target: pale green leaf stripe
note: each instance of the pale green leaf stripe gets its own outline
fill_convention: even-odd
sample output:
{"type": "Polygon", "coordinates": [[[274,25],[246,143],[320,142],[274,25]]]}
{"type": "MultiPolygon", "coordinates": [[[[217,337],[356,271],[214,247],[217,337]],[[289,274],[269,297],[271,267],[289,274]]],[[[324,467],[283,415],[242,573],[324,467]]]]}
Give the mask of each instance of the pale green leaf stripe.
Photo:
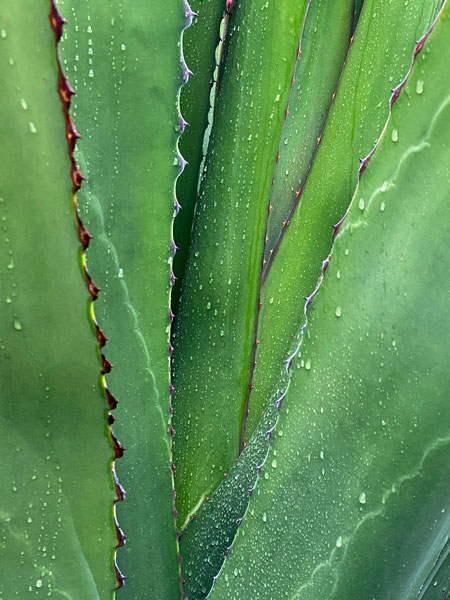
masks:
{"type": "Polygon", "coordinates": [[[3,2],[0,7],[0,85],[2,92],[0,111],[0,344],[0,537],[0,599],[5,600],[32,598],[79,598],[85,600],[111,600],[117,585],[113,557],[117,542],[113,516],[113,505],[116,495],[111,466],[114,451],[107,424],[108,405],[104,392],[99,385],[100,365],[94,328],[88,317],[90,298],[80,263],[80,244],[74,210],[70,164],[62,102],[59,96],[55,35],[49,22],[50,3],[46,0],[24,0],[20,2],[3,2]]]}
{"type": "Polygon", "coordinates": [[[173,370],[175,390],[174,401],[174,443],[175,477],[180,526],[184,527],[208,495],[214,490],[237,456],[253,346],[258,290],[268,198],[296,55],[302,19],[307,0],[249,0],[237,3],[228,25],[229,44],[225,67],[215,105],[215,114],[194,225],[192,244],[174,336],[173,370]]]}
{"type": "Polygon", "coordinates": [[[347,209],[356,185],[360,158],[367,156],[379,135],[387,117],[390,91],[403,77],[409,67],[414,44],[429,27],[442,0],[424,3],[420,0],[398,3],[387,0],[366,0],[357,31],[319,149],[300,200],[272,263],[263,284],[258,332],[259,343],[253,382],[254,388],[250,397],[248,431],[250,435],[277,381],[279,372],[272,366],[279,365],[287,358],[291,344],[301,325],[303,301],[315,288],[323,259],[329,252],[333,225],[337,223],[347,209]]]}
{"type": "Polygon", "coordinates": [[[182,1],[164,3],[145,0],[109,3],[98,0],[59,0],[58,4],[68,23],[62,45],[70,82],[77,92],[72,111],[75,124],[81,136],[76,156],[86,181],[78,198],[82,217],[93,238],[87,257],[88,268],[102,291],[95,308],[96,318],[109,340],[104,352],[115,367],[106,379],[108,387],[119,402],[115,415],[114,431],[126,449],[124,457],[116,463],[117,474],[127,493],[126,501],[117,506],[118,521],[128,539],[118,553],[118,564],[127,579],[117,598],[132,599],[147,597],[172,600],[181,594],[172,498],[172,481],[170,465],[169,402],[169,301],[172,252],[171,233],[174,210],[174,183],[180,168],[176,147],[180,126],[176,99],[182,79],[180,44],[182,30],[186,23],[185,8],[182,1]]]}
{"type": "Polygon", "coordinates": [[[315,598],[377,600],[411,600],[421,597],[437,600],[449,589],[432,589],[428,579],[447,550],[450,501],[450,425],[448,357],[449,320],[445,317],[450,293],[448,246],[450,215],[450,87],[448,78],[450,18],[448,7],[415,63],[411,78],[395,105],[388,127],[363,177],[349,213],[339,235],[322,285],[310,309],[309,333],[293,366],[292,385],[285,400],[265,471],[229,556],[210,596],[211,600],[284,597],[299,600],[315,598]]]}

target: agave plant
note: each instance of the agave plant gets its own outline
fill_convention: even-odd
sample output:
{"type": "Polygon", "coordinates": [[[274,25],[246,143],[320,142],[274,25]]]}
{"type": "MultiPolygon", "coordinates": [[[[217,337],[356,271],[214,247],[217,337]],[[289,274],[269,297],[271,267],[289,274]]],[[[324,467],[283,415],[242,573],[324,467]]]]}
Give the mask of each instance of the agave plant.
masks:
{"type": "Polygon", "coordinates": [[[56,600],[248,600],[445,600],[450,590],[450,447],[449,362],[450,106],[450,6],[447,0],[196,0],[133,0],[23,0],[0,5],[0,196],[2,260],[0,264],[1,498],[0,600],[50,597],[56,600]]]}

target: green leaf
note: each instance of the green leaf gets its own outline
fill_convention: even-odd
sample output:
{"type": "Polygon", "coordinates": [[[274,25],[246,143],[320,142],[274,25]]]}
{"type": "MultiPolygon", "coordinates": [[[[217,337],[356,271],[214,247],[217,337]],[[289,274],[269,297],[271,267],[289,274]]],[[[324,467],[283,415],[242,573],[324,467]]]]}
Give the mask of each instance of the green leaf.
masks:
{"type": "Polygon", "coordinates": [[[307,0],[251,1],[236,5],[228,24],[228,48],[223,74],[215,103],[215,115],[195,219],[190,257],[187,267],[179,313],[175,328],[173,370],[175,388],[174,403],[174,428],[178,433],[174,439],[175,480],[181,527],[185,527],[191,517],[221,480],[237,456],[252,359],[257,308],[257,295],[261,265],[265,223],[270,189],[297,51],[302,19],[307,5],[307,0]]]}
{"type": "Polygon", "coordinates": [[[109,390],[119,400],[114,431],[126,449],[124,457],[116,463],[117,474],[127,493],[126,501],[117,506],[118,521],[128,540],[118,554],[118,564],[127,579],[126,586],[117,594],[119,598],[153,597],[172,600],[181,594],[173,504],[169,424],[169,376],[170,286],[172,251],[171,233],[174,210],[174,186],[180,167],[176,148],[180,125],[176,99],[183,76],[179,43],[186,20],[183,2],[164,3],[139,0],[125,10],[121,3],[107,4],[101,1],[66,0],[60,5],[69,24],[65,29],[62,53],[68,65],[68,76],[78,95],[74,101],[72,114],[76,126],[83,138],[77,146],[76,158],[86,179],[78,198],[83,220],[94,238],[87,256],[88,267],[102,291],[95,308],[95,316],[108,338],[105,354],[114,367],[106,379],[109,390]]]}
{"type": "Polygon", "coordinates": [[[205,133],[208,126],[208,115],[210,108],[210,96],[213,85],[213,74],[216,67],[215,52],[219,42],[219,30],[224,11],[224,0],[196,0],[190,3],[192,9],[197,15],[193,20],[192,25],[183,34],[183,53],[186,62],[193,75],[181,92],[180,103],[182,116],[189,124],[180,139],[179,146],[181,154],[188,163],[177,182],[177,195],[181,208],[174,223],[174,236],[178,249],[174,259],[174,272],[177,278],[172,294],[172,310],[176,314],[178,305],[184,271],[190,245],[194,211],[196,203],[200,168],[203,158],[203,145],[205,133]]]}
{"type": "Polygon", "coordinates": [[[288,112],[281,136],[279,151],[279,156],[270,197],[271,209],[268,216],[267,229],[267,241],[265,245],[265,259],[269,260],[270,254],[283,228],[283,222],[287,220],[306,179],[309,167],[319,144],[321,135],[348,49],[350,38],[351,4],[348,0],[317,0],[310,2],[303,26],[298,59],[288,105],[288,112]]]}
{"type": "MultiPolygon", "coordinates": [[[[316,0],[308,5],[308,11],[303,24],[300,46],[301,53],[296,68],[288,105],[288,112],[281,136],[278,160],[270,196],[270,209],[268,214],[264,247],[264,260],[269,262],[286,225],[292,217],[308,179],[315,156],[320,149],[320,142],[348,50],[350,38],[350,25],[352,17],[352,4],[347,0],[316,0]]],[[[258,337],[259,342],[263,341],[264,326],[268,328],[270,338],[264,337],[264,345],[255,350],[257,361],[255,380],[251,381],[255,391],[248,390],[247,409],[242,435],[249,439],[257,426],[262,412],[267,405],[267,399],[280,372],[279,366],[284,356],[274,360],[274,350],[278,347],[274,337],[279,336],[279,331],[274,335],[271,324],[266,324],[264,319],[268,309],[263,305],[258,337]]],[[[276,311],[277,325],[283,316],[276,311]]],[[[270,305],[276,300],[272,294],[268,299],[270,305]]]]}
{"type": "Polygon", "coordinates": [[[113,512],[116,493],[111,468],[114,451],[107,422],[108,406],[104,391],[99,384],[100,368],[95,330],[88,316],[91,301],[80,264],[81,248],[73,202],[73,187],[62,100],[58,93],[58,71],[55,36],[49,21],[50,3],[46,0],[25,0],[19,3],[3,3],[0,9],[0,83],[2,91],[0,114],[0,211],[1,219],[0,242],[0,379],[1,397],[0,438],[2,458],[0,465],[0,561],[1,567],[0,594],[1,599],[32,597],[79,598],[90,600],[109,600],[117,586],[113,557],[117,543],[113,512]]]}
{"type": "Polygon", "coordinates": [[[449,233],[450,88],[448,78],[450,15],[447,9],[417,59],[411,76],[393,108],[392,116],[378,147],[363,174],[350,211],[342,225],[323,282],[309,309],[308,333],[293,364],[291,386],[283,407],[262,479],[210,598],[219,599],[286,597],[299,600],[323,597],[338,600],[353,598],[410,600],[420,597],[442,599],[442,589],[435,590],[431,577],[448,551],[448,512],[450,508],[450,411],[448,403],[450,384],[447,367],[449,321],[442,318],[450,298],[449,261],[445,248],[449,233]]]}
{"type": "MultiPolygon", "coordinates": [[[[403,78],[409,66],[417,28],[422,26],[422,34],[431,22],[424,22],[424,15],[414,9],[411,14],[416,18],[408,21],[410,40],[409,47],[398,34],[394,11],[386,1],[383,8],[378,1],[378,9],[392,11],[391,18],[380,22],[385,38],[381,60],[379,54],[380,28],[374,27],[373,11],[366,9],[348,59],[331,116],[318,153],[303,198],[309,198],[311,218],[302,230],[302,237],[289,239],[287,234],[282,244],[288,243],[290,252],[284,263],[274,263],[275,272],[279,277],[279,289],[274,302],[263,286],[262,293],[263,303],[258,337],[262,340],[258,351],[253,390],[250,399],[250,417],[255,401],[261,409],[272,399],[250,442],[235,465],[182,537],[180,541],[186,593],[195,599],[198,591],[211,585],[212,579],[218,573],[238,526],[247,509],[250,491],[255,488],[260,466],[265,462],[269,445],[267,432],[273,430],[278,414],[274,402],[284,393],[288,384],[286,372],[280,378],[283,362],[292,350],[292,344],[302,327],[304,296],[310,295],[315,287],[322,261],[331,248],[332,224],[337,222],[350,201],[352,192],[348,178],[354,172],[356,186],[359,163],[357,147],[352,161],[351,142],[343,147],[349,149],[348,156],[344,155],[341,144],[348,132],[332,119],[335,113],[351,130],[355,111],[361,118],[361,129],[357,139],[359,147],[364,144],[364,131],[376,141],[375,132],[380,132],[384,124],[376,112],[380,110],[372,101],[371,118],[367,117],[367,84],[356,86],[355,82],[360,76],[360,63],[371,65],[373,80],[379,87],[369,88],[373,94],[385,99],[385,108],[381,109],[386,120],[389,106],[390,88],[389,79],[395,75],[397,83],[403,78]],[[385,72],[385,46],[405,68],[401,72],[396,61],[390,61],[391,74],[385,72]],[[309,282],[300,299],[295,298],[293,286],[298,280],[309,282]],[[324,253],[314,258],[315,244],[322,239],[324,253]],[[330,199],[343,205],[341,214],[330,203],[330,199]],[[332,183],[336,191],[341,186],[342,196],[333,197],[332,183]],[[290,337],[283,337],[287,325],[292,328],[290,337]],[[320,175],[325,171],[333,178],[331,182],[320,175]],[[278,313],[276,309],[279,301],[285,313],[278,313]],[[305,253],[304,261],[299,262],[300,250],[305,253]],[[316,197],[325,205],[315,207],[316,197]],[[313,176],[318,163],[323,169],[313,176]],[[291,295],[291,306],[285,296],[291,295]],[[323,218],[325,230],[321,230],[323,218]],[[284,349],[278,337],[284,342],[284,349]]],[[[304,209],[301,203],[296,211],[304,209]]],[[[367,145],[366,155],[372,148],[367,145]]]]}
{"type": "Polygon", "coordinates": [[[320,145],[306,184],[297,202],[297,206],[274,247],[272,258],[266,265],[261,292],[261,308],[258,327],[258,338],[260,342],[256,356],[257,362],[249,404],[248,439],[254,430],[258,419],[278,381],[279,371],[273,365],[281,365],[288,356],[294,339],[301,325],[303,298],[309,296],[316,286],[322,262],[330,250],[333,227],[346,211],[357,183],[360,159],[369,154],[386,120],[389,108],[390,90],[401,81],[408,69],[415,40],[419,39],[432,23],[438,5],[442,4],[441,0],[425,4],[420,0],[413,0],[405,4],[392,3],[388,0],[366,0],[358,28],[320,145]]]}

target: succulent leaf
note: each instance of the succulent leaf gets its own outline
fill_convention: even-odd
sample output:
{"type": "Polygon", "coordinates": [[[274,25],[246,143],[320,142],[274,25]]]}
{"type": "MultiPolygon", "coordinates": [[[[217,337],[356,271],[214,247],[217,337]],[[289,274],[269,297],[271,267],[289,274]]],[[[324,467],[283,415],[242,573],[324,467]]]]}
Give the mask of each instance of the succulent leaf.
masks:
{"type": "Polygon", "coordinates": [[[213,76],[216,66],[215,52],[219,42],[219,33],[225,7],[224,0],[195,0],[189,4],[195,15],[191,26],[183,34],[183,52],[185,61],[193,75],[182,90],[180,99],[181,113],[188,124],[179,142],[180,152],[188,163],[177,182],[177,195],[181,208],[174,223],[174,236],[178,249],[174,259],[174,271],[177,278],[172,293],[172,311],[177,313],[182,280],[190,246],[193,218],[197,198],[200,169],[203,159],[203,148],[205,133],[210,124],[208,118],[210,107],[210,97],[213,86],[213,76]]]}
{"type": "MultiPolygon", "coordinates": [[[[19,3],[3,3],[0,8],[0,83],[2,91],[0,118],[0,210],[1,216],[0,315],[1,319],[0,348],[0,439],[2,458],[0,462],[0,532],[0,598],[26,598],[31,596],[96,600],[110,600],[117,585],[113,559],[117,542],[112,505],[117,497],[111,466],[114,455],[113,443],[108,425],[108,405],[104,390],[99,381],[101,368],[95,329],[89,315],[91,300],[82,268],[80,239],[74,205],[74,184],[78,182],[78,175],[71,163],[67,137],[73,142],[75,133],[62,110],[68,107],[71,92],[58,67],[55,35],[61,24],[53,9],[51,29],[49,0],[25,0],[19,3]]],[[[95,285],[89,280],[92,293],[95,285]]]]}
{"type": "MultiPolygon", "coordinates": [[[[328,199],[328,205],[305,224],[301,223],[302,237],[289,239],[288,232],[282,244],[289,244],[290,256],[284,258],[285,264],[275,263],[269,277],[277,275],[277,303],[271,302],[266,287],[273,284],[268,277],[262,289],[262,325],[269,324],[262,334],[270,340],[270,344],[261,343],[258,348],[254,385],[250,399],[250,412],[255,395],[261,411],[267,402],[267,398],[271,398],[268,409],[254,430],[253,436],[237,462],[182,537],[180,541],[187,595],[192,588],[194,599],[199,589],[209,589],[214,576],[218,573],[240,522],[248,507],[249,491],[253,493],[261,465],[265,462],[271,435],[278,413],[274,402],[284,394],[288,384],[286,372],[280,376],[283,363],[292,350],[292,344],[304,326],[304,296],[309,296],[315,288],[322,264],[332,244],[333,220],[336,224],[346,209],[345,196],[350,203],[352,193],[348,174],[355,170],[355,187],[357,183],[359,165],[358,154],[349,143],[343,148],[348,148],[349,154],[343,156],[341,142],[346,132],[341,131],[336,120],[327,139],[325,133],[313,167],[322,159],[322,169],[314,181],[312,172],[308,185],[313,186],[310,192],[305,188],[304,194],[310,193],[311,203],[322,197],[324,204],[328,199]],[[307,256],[308,260],[298,262],[301,247],[315,253],[314,243],[322,236],[324,241],[323,255],[317,256],[316,272],[312,269],[313,254],[307,256]],[[310,277],[309,285],[295,303],[292,295],[289,306],[286,297],[300,277],[310,277]],[[343,186],[342,199],[333,196],[329,181],[320,176],[324,169],[333,174],[335,187],[343,186]],[[274,349],[280,348],[286,326],[292,321],[291,335],[284,340],[284,352],[277,356],[274,349]],[[331,200],[342,203],[342,213],[337,212],[339,207],[330,205],[331,200]],[[276,307],[279,301],[286,313],[278,313],[276,307]],[[336,211],[327,224],[332,209],[336,211]],[[194,574],[189,579],[185,574],[190,572],[194,574]],[[265,306],[271,310],[264,313],[265,306]]],[[[397,35],[397,22],[386,19],[378,24],[382,31],[373,25],[373,12],[366,7],[340,85],[340,91],[333,108],[343,122],[349,122],[350,131],[355,111],[362,116],[362,123],[357,138],[360,145],[365,144],[365,135],[372,139],[372,148],[384,124],[377,112],[380,108],[372,104],[371,118],[365,117],[367,104],[367,85],[355,86],[355,82],[360,76],[360,63],[365,60],[372,65],[373,81],[379,83],[371,91],[385,101],[384,120],[387,118],[391,94],[384,56],[379,59],[379,40],[381,35],[390,40],[390,51],[402,60],[403,71],[395,72],[399,69],[397,61],[392,68],[400,83],[410,65],[418,27],[423,27],[422,33],[429,28],[434,11],[426,12],[426,19],[420,11],[412,11],[415,21],[409,20],[410,34],[409,50],[405,51],[405,41],[397,35]],[[377,59],[382,64],[377,71],[377,59]],[[362,31],[362,41],[357,40],[362,31]],[[349,96],[354,99],[351,104],[348,100],[349,96]]],[[[396,15],[387,2],[377,4],[379,9],[392,10],[391,18],[396,15]]],[[[316,210],[315,204],[311,204],[311,211],[316,210]]],[[[333,122],[330,115],[327,127],[333,122]]],[[[366,155],[372,149],[368,145],[366,155]]]]}
{"type": "Polygon", "coordinates": [[[175,197],[174,188],[182,160],[177,151],[177,140],[180,133],[180,117],[176,101],[184,73],[180,53],[181,34],[186,24],[186,8],[183,3],[135,2],[130,6],[85,0],[59,0],[64,18],[68,21],[62,43],[63,56],[68,65],[68,75],[78,94],[73,104],[72,116],[82,138],[77,147],[76,158],[87,181],[78,196],[82,218],[95,239],[87,255],[87,266],[102,290],[95,308],[95,316],[108,338],[104,353],[114,367],[106,377],[108,388],[119,402],[114,430],[127,451],[116,465],[117,476],[127,493],[127,500],[117,508],[118,520],[127,538],[126,545],[118,552],[118,564],[128,580],[117,598],[133,598],[151,595],[156,598],[172,600],[181,594],[174,515],[170,444],[170,393],[169,356],[171,264],[173,259],[172,230],[175,197]]]}
{"type": "Polygon", "coordinates": [[[361,179],[349,213],[341,225],[323,281],[310,307],[308,331],[292,369],[291,387],[283,405],[264,472],[229,555],[209,598],[214,599],[287,597],[299,600],[314,598],[411,599],[426,597],[435,600],[447,597],[447,574],[450,448],[449,380],[444,352],[449,334],[449,321],[442,319],[450,292],[446,253],[440,252],[448,238],[449,206],[450,90],[446,73],[449,57],[450,22],[447,8],[417,58],[410,77],[393,106],[391,118],[361,179]],[[441,588],[435,587],[435,575],[442,567],[441,588]]]}

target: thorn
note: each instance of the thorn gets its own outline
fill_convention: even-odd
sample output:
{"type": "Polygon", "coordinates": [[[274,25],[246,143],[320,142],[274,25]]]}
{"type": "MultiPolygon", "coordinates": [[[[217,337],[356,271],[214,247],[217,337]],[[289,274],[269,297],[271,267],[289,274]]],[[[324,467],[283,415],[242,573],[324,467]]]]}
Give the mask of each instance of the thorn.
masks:
{"type": "Polygon", "coordinates": [[[282,224],[282,228],[285,228],[287,223],[287,221],[283,221],[282,224]]]}
{"type": "Polygon", "coordinates": [[[267,262],[265,258],[263,258],[263,267],[266,263],[267,262]]]}
{"type": "Polygon", "coordinates": [[[268,209],[269,209],[269,213],[272,209],[272,205],[270,203],[268,209]]]}

